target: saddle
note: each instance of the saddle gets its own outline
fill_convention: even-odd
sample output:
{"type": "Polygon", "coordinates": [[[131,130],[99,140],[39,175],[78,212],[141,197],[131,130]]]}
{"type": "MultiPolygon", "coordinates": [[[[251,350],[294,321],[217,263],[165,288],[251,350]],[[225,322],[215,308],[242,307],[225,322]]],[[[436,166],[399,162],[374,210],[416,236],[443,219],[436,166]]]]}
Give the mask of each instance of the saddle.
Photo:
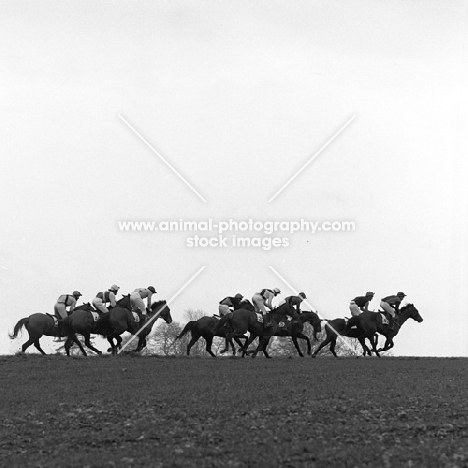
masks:
{"type": "Polygon", "coordinates": [[[54,323],[54,327],[58,327],[58,318],[56,316],[49,313],[46,313],[46,315],[47,315],[53,319],[54,323]]]}
{"type": "Polygon", "coordinates": [[[388,325],[390,321],[391,316],[390,315],[388,312],[382,310],[378,310],[377,313],[380,313],[381,318],[383,326],[384,325],[388,325]]]}

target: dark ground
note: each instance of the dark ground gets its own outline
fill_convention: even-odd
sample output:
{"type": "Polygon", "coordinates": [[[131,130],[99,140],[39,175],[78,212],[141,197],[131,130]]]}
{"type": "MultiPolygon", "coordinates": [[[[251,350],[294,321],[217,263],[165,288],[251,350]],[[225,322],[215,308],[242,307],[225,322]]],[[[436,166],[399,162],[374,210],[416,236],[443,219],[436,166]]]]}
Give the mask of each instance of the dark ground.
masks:
{"type": "Polygon", "coordinates": [[[0,358],[1,391],[0,466],[11,467],[272,467],[323,467],[468,467],[468,360],[463,358],[303,358],[247,359],[217,358],[109,357],[67,358],[59,356],[19,355],[0,358]]]}

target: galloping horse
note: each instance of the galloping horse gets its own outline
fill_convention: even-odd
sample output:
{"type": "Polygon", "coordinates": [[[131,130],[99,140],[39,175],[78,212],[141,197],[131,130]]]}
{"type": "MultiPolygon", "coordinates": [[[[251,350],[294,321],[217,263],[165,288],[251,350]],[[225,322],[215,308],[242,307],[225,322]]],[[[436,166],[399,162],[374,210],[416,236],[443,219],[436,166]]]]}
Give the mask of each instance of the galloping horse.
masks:
{"type": "MultiPolygon", "coordinates": [[[[303,311],[299,316],[298,320],[287,321],[284,328],[279,326],[275,336],[282,337],[291,337],[295,347],[300,357],[304,357],[297,340],[298,338],[306,340],[308,349],[307,354],[311,355],[311,343],[309,337],[303,333],[305,324],[306,322],[310,322],[314,330],[313,336],[316,341],[318,339],[317,335],[321,330],[321,320],[315,312],[309,311],[303,311]]],[[[269,337],[263,350],[264,354],[267,355],[266,350],[270,340],[269,337]]]]}
{"type": "Polygon", "coordinates": [[[372,351],[374,351],[379,358],[380,356],[379,352],[386,351],[390,349],[394,346],[393,339],[398,333],[403,324],[410,318],[420,323],[423,319],[413,304],[408,304],[401,308],[394,325],[394,330],[390,330],[388,324],[383,324],[382,322],[381,313],[368,311],[361,314],[350,319],[348,323],[348,328],[356,324],[358,332],[360,332],[364,338],[368,338],[372,345],[372,351]],[[377,340],[375,334],[378,333],[386,337],[386,341],[383,348],[377,349],[377,340]]]}
{"type": "MultiPolygon", "coordinates": [[[[91,345],[90,338],[90,334],[99,334],[105,336],[107,327],[103,324],[103,321],[99,319],[96,322],[90,310],[75,310],[69,318],[68,327],[69,334],[65,344],[65,351],[69,357],[74,334],[81,334],[85,339],[85,346],[100,355],[102,352],[91,345]]],[[[126,295],[116,302],[116,307],[130,308],[130,302],[129,295],[126,295]]],[[[83,349],[83,353],[86,357],[86,353],[83,349]]]]}
{"type": "Polygon", "coordinates": [[[233,338],[242,338],[247,331],[251,333],[242,350],[242,357],[244,357],[249,346],[255,338],[259,337],[259,345],[252,355],[254,359],[259,351],[263,351],[264,355],[268,358],[270,357],[264,348],[269,339],[277,333],[278,327],[278,322],[285,318],[285,316],[291,316],[294,320],[298,320],[298,315],[294,307],[287,302],[270,311],[272,326],[265,329],[263,323],[258,321],[257,313],[246,309],[240,309],[224,316],[218,323],[218,330],[222,330],[227,322],[233,331],[226,334],[226,338],[229,340],[233,338]]]}
{"type": "MultiPolygon", "coordinates": [[[[213,339],[215,336],[226,337],[226,328],[224,327],[218,328],[219,320],[214,317],[206,316],[194,321],[189,321],[185,326],[181,333],[176,337],[174,341],[183,337],[189,332],[191,333],[191,339],[187,346],[187,355],[190,355],[190,350],[198,340],[202,337],[206,340],[206,351],[213,357],[217,357],[211,350],[213,339]]],[[[236,352],[233,343],[226,340],[226,348],[228,348],[228,343],[230,343],[235,356],[236,352]]],[[[242,349],[243,345],[239,338],[234,338],[234,339],[242,349]]]]}
{"type": "MultiPolygon", "coordinates": [[[[115,307],[101,317],[98,322],[100,329],[107,338],[111,346],[112,354],[116,354],[121,345],[122,340],[121,336],[125,331],[135,335],[144,324],[140,322],[136,322],[132,313],[129,308],[123,307],[115,307]],[[114,344],[114,337],[116,340],[116,344],[114,344]]],[[[162,318],[169,324],[173,321],[168,307],[165,300],[155,302],[151,305],[151,309],[148,313],[148,320],[160,313],[158,317],[162,318]]],[[[134,352],[140,352],[146,345],[146,339],[151,331],[155,321],[155,319],[151,324],[145,327],[142,332],[138,335],[139,339],[138,345],[134,352]]]]}
{"type": "MultiPolygon", "coordinates": [[[[35,313],[18,321],[14,328],[13,334],[9,334],[10,339],[15,339],[23,326],[25,327],[29,334],[29,338],[22,346],[22,352],[25,352],[28,347],[33,344],[39,352],[40,351],[43,355],[47,354],[41,348],[39,341],[42,336],[46,336],[59,337],[68,335],[70,316],[63,319],[63,333],[59,334],[58,326],[55,326],[54,319],[51,314],[39,313],[35,313]]],[[[69,336],[70,344],[72,341],[77,344],[84,355],[87,354],[74,333],[69,336]]],[[[92,306],[88,303],[87,303],[75,308],[73,313],[80,311],[94,310],[92,306]]]]}

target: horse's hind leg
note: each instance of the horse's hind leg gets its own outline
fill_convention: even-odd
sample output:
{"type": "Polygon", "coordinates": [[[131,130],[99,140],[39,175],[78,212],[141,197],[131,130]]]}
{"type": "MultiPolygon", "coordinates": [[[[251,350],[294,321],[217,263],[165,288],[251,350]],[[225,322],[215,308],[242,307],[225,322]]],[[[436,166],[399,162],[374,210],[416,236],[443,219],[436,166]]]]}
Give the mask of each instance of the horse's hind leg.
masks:
{"type": "Polygon", "coordinates": [[[206,350],[212,357],[216,358],[216,356],[211,350],[213,339],[213,338],[214,337],[210,336],[206,338],[205,337],[206,345],[206,350]]]}
{"type": "Polygon", "coordinates": [[[99,355],[100,355],[103,353],[92,345],[90,341],[90,334],[88,333],[87,335],[83,335],[85,339],[85,343],[86,347],[87,347],[99,355]]]}
{"type": "MultiPolygon", "coordinates": [[[[22,346],[21,347],[21,352],[23,353],[33,344],[34,344],[35,339],[33,338],[29,338],[29,340],[22,346]]],[[[39,339],[38,337],[37,339],[39,339]]]]}
{"type": "Polygon", "coordinates": [[[192,337],[190,341],[187,346],[187,351],[186,353],[188,357],[190,354],[191,349],[198,340],[200,337],[200,335],[194,335],[192,332],[192,337]]]}
{"type": "Polygon", "coordinates": [[[46,355],[46,354],[42,349],[39,342],[39,338],[38,338],[34,341],[34,345],[38,351],[39,350],[42,353],[40,354],[46,355]]]}
{"type": "Polygon", "coordinates": [[[332,341],[332,340],[331,336],[327,336],[326,338],[319,346],[312,355],[313,358],[315,358],[318,353],[326,346],[332,341]]]}

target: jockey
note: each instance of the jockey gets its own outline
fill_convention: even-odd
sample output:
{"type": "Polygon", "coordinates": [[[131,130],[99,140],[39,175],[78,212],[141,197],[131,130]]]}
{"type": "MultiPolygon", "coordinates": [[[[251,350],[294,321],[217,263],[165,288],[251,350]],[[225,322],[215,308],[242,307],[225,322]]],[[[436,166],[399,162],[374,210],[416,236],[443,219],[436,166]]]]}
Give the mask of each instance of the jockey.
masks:
{"type": "Polygon", "coordinates": [[[156,289],[152,286],[147,287],[149,288],[138,288],[133,291],[130,295],[130,303],[132,310],[136,312],[141,311],[142,321],[146,321],[147,315],[147,310],[145,307],[143,299],[147,297],[147,308],[150,309],[151,305],[151,301],[152,295],[156,293],[156,289]]]}
{"type": "Polygon", "coordinates": [[[287,297],[278,304],[278,306],[280,306],[288,302],[291,306],[296,308],[296,312],[299,314],[301,313],[300,306],[304,299],[308,299],[307,298],[304,292],[300,292],[297,296],[289,296],[287,297]]]}
{"type": "Polygon", "coordinates": [[[221,301],[219,303],[219,314],[221,317],[228,313],[232,312],[232,311],[237,309],[240,308],[240,304],[243,298],[242,294],[238,293],[233,297],[228,296],[221,301]]]}
{"type": "Polygon", "coordinates": [[[59,320],[65,318],[72,313],[79,298],[82,294],[78,291],[73,291],[73,294],[71,295],[64,294],[59,297],[54,307],[54,311],[55,315],[59,320]],[[67,313],[67,307],[71,307],[70,308],[67,313]]]}
{"type": "Polygon", "coordinates": [[[358,316],[361,312],[368,311],[368,307],[370,302],[373,298],[375,293],[373,292],[367,292],[365,296],[357,296],[351,301],[349,306],[352,316],[358,316]]]}
{"type": "Polygon", "coordinates": [[[266,320],[268,317],[267,312],[265,307],[267,307],[271,310],[273,310],[272,299],[282,292],[278,288],[274,288],[273,290],[267,289],[263,289],[259,292],[257,292],[253,295],[252,300],[256,311],[262,313],[264,322],[264,327],[268,328],[272,326],[271,319],[269,319],[267,323],[266,320]]]}
{"type": "Polygon", "coordinates": [[[98,292],[96,296],[92,302],[93,306],[99,311],[103,313],[108,313],[109,311],[107,307],[106,308],[106,303],[110,303],[111,308],[116,306],[116,300],[115,296],[120,288],[114,284],[107,291],[103,292],[98,292]]]}
{"type": "Polygon", "coordinates": [[[394,324],[396,318],[396,314],[398,313],[400,305],[403,299],[407,295],[402,292],[398,292],[397,295],[393,295],[385,297],[386,298],[381,299],[380,307],[390,315],[389,329],[393,330],[394,324]]]}

